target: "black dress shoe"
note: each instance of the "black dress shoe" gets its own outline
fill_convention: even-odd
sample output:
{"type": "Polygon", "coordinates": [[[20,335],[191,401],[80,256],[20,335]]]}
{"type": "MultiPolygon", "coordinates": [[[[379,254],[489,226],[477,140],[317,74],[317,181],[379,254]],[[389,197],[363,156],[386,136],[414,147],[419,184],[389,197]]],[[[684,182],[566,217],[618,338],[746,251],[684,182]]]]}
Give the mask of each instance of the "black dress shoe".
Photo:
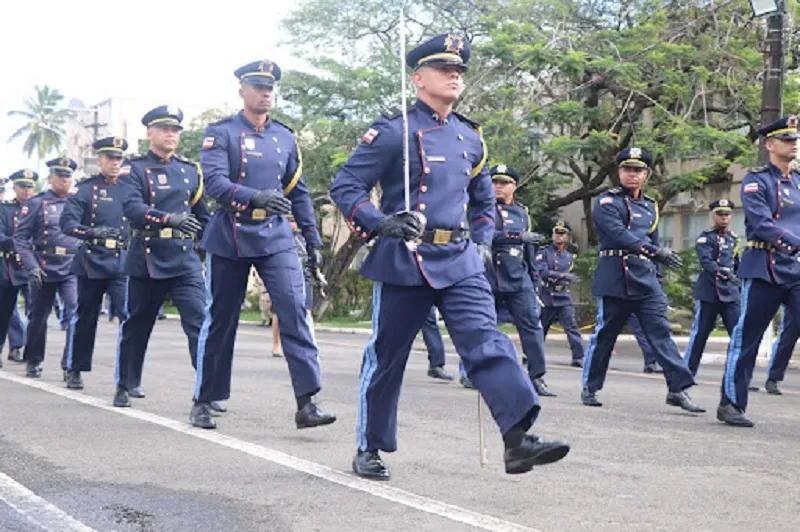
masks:
{"type": "Polygon", "coordinates": [[[666,404],[673,406],[678,406],[687,411],[694,413],[705,413],[706,410],[693,402],[687,392],[683,391],[679,392],[668,392],[666,399],[666,404]]]}
{"type": "Polygon", "coordinates": [[[328,425],[333,423],[337,420],[335,414],[329,414],[321,411],[313,402],[309,402],[300,410],[296,413],[295,418],[297,429],[311,428],[319,426],[328,425]]]}
{"type": "Polygon", "coordinates": [[[754,423],[745,416],[743,411],[731,403],[724,404],[720,403],[717,410],[717,418],[718,420],[730,425],[740,427],[753,427],[754,423]]]}
{"type": "Polygon", "coordinates": [[[212,411],[212,416],[214,412],[222,414],[227,412],[227,406],[226,401],[212,401],[209,405],[209,407],[212,411]]]}
{"type": "Polygon", "coordinates": [[[751,386],[748,386],[748,391],[752,392],[756,392],[760,391],[759,387],[753,385],[749,385],[751,386]]]}
{"type": "Polygon", "coordinates": [[[208,403],[197,403],[193,405],[190,415],[190,423],[195,427],[207,429],[216,429],[216,423],[212,416],[212,414],[208,403]]]}
{"type": "Polygon", "coordinates": [[[69,389],[81,390],[84,389],[84,384],[82,380],[81,375],[79,371],[67,370],[67,382],[66,387],[69,389]]]}
{"type": "Polygon", "coordinates": [[[529,471],[535,466],[548,464],[561,460],[567,455],[570,450],[570,445],[568,442],[559,440],[548,441],[533,435],[526,435],[520,446],[513,448],[505,449],[504,458],[506,473],[511,474],[521,474],[529,471]]]}
{"type": "Polygon", "coordinates": [[[778,388],[778,381],[768,379],[765,384],[765,388],[768,393],[774,395],[782,395],[782,391],[778,388]]]}
{"type": "Polygon", "coordinates": [[[15,362],[23,362],[23,356],[21,351],[20,348],[14,348],[9,351],[8,359],[15,362]]]}
{"type": "Polygon", "coordinates": [[[444,370],[443,366],[435,366],[428,369],[427,375],[432,378],[437,379],[448,381],[454,380],[452,375],[444,370]]]}
{"type": "Polygon", "coordinates": [[[276,358],[281,358],[283,357],[283,353],[273,352],[272,356],[276,358]]]}
{"type": "Polygon", "coordinates": [[[128,395],[133,398],[145,398],[145,393],[142,387],[141,386],[137,386],[128,391],[128,395]]]}
{"type": "Polygon", "coordinates": [[[557,395],[555,392],[551,391],[543,379],[544,378],[539,377],[531,380],[534,388],[539,396],[550,397],[556,397],[557,395]]]}
{"type": "Polygon", "coordinates": [[[663,373],[663,369],[657,361],[650,363],[645,365],[643,371],[644,373],[649,374],[663,373]]]}
{"type": "Polygon", "coordinates": [[[581,399],[583,404],[587,406],[600,407],[603,405],[602,404],[597,397],[595,392],[592,392],[586,389],[582,390],[581,399]]]}
{"type": "Polygon", "coordinates": [[[26,366],[26,377],[33,378],[40,378],[42,373],[41,369],[38,364],[29,362],[26,366]]]}
{"type": "Polygon", "coordinates": [[[118,386],[113,400],[113,406],[122,408],[131,406],[131,403],[128,392],[124,387],[118,386]]]}
{"type": "Polygon", "coordinates": [[[571,360],[571,365],[572,367],[583,368],[584,366],[584,358],[575,358],[571,360]]]}
{"type": "Polygon", "coordinates": [[[365,479],[386,481],[390,479],[390,473],[377,451],[364,451],[358,450],[352,462],[352,468],[355,474],[365,479]]]}
{"type": "Polygon", "coordinates": [[[476,389],[475,385],[473,383],[468,377],[462,376],[461,376],[459,380],[460,384],[464,387],[468,389],[476,389]]]}

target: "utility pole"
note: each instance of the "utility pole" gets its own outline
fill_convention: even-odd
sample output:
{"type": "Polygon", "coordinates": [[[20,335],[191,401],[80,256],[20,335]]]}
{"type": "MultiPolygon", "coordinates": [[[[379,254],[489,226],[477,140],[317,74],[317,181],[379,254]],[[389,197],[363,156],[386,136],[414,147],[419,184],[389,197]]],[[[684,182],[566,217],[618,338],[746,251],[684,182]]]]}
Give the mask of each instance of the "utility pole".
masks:
{"type": "MultiPolygon", "coordinates": [[[[767,17],[767,32],[764,44],[764,61],[765,65],[762,92],[761,123],[762,127],[778,120],[782,116],[784,75],[784,38],[785,0],[779,0],[777,4],[778,10],[767,17]]],[[[760,165],[768,164],[769,158],[763,138],[760,143],[758,161],[760,165]]]]}

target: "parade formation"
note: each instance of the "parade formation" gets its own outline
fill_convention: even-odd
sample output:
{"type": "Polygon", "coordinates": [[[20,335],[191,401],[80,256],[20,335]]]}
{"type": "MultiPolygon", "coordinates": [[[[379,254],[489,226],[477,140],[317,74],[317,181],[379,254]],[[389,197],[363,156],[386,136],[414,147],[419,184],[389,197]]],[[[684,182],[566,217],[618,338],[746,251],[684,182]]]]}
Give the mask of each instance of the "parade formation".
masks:
{"type": "MultiPolygon", "coordinates": [[[[387,480],[392,476],[381,454],[398,450],[398,409],[405,368],[415,338],[421,329],[430,353],[428,376],[449,381],[437,316],[441,315],[460,359],[460,384],[478,390],[503,436],[505,472],[515,475],[565,458],[572,443],[531,433],[547,396],[562,401],[548,385],[545,337],[556,320],[566,333],[573,366],[582,368],[581,405],[598,408],[613,349],[624,326],[634,321],[645,352],[645,372],[664,374],[667,404],[698,415],[707,411],[689,396],[710,334],[720,316],[730,338],[716,419],[734,427],[754,427],[746,413],[757,352],[766,329],[783,306],[780,338],[770,358],[766,391],[777,396],[800,328],[800,175],[792,167],[800,137],[797,118],[786,117],[759,130],[769,154],[769,164],[748,171],[742,182],[741,203],[747,233],[741,238],[731,231],[734,201],[720,196],[708,205],[714,225],[693,238],[701,270],[694,285],[695,315],[688,348],[681,354],[671,334],[663,278],[666,269],[682,269],[682,257],[660,243],[658,203],[645,192],[654,161],[645,150],[633,144],[617,154],[616,185],[595,197],[592,220],[598,239],[598,261],[590,281],[597,306],[594,333],[584,347],[569,287],[580,280],[572,271],[576,256],[569,239],[574,229],[564,220],[555,221],[549,239],[536,231],[526,208],[514,199],[520,173],[489,154],[480,124],[452,109],[460,97],[471,53],[468,40],[450,32],[426,40],[405,56],[417,99],[409,108],[379,115],[336,175],[329,194],[351,230],[370,248],[359,273],[373,282],[372,334],[363,350],[358,405],[353,472],[366,479],[387,480]],[[521,340],[522,354],[498,327],[498,310],[508,311],[521,340]]],[[[295,425],[300,430],[336,423],[338,417],[317,407],[314,397],[323,391],[323,371],[310,313],[313,276],[323,267],[323,243],[303,171],[303,160],[294,131],[270,116],[281,67],[264,59],[235,70],[243,110],[207,127],[197,162],[177,156],[184,116],[180,108],[163,105],[144,114],[149,152],[133,155],[124,137],[112,136],[94,142],[100,173],[73,184],[78,162],[62,156],[47,162],[47,177],[25,168],[8,176],[15,196],[0,203],[0,344],[8,340],[10,361],[25,364],[26,377],[41,378],[49,315],[58,293],[66,329],[61,365],[66,388],[78,391],[89,385],[99,316],[105,293],[120,319],[113,406],[126,409],[145,397],[142,379],[149,338],[167,296],[178,310],[196,380],[192,405],[186,404],[191,426],[214,430],[231,397],[236,334],[251,268],[256,270],[271,301],[296,404],[295,425]],[[47,180],[48,190],[34,195],[34,187],[47,180]]]]}

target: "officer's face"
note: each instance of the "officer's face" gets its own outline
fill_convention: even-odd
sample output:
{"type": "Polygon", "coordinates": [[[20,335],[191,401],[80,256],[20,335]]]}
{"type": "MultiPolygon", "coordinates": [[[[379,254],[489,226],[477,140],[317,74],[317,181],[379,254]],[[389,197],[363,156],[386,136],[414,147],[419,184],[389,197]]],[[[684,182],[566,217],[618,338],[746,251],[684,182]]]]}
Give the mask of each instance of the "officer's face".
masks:
{"type": "Polygon", "coordinates": [[[729,227],[731,220],[731,213],[714,213],[713,218],[715,226],[720,229],[726,229],[729,227]]]}
{"type": "Polygon", "coordinates": [[[444,100],[451,103],[456,101],[460,96],[463,89],[462,71],[456,66],[438,66],[436,67],[420,67],[413,75],[413,80],[419,92],[423,93],[435,98],[444,100]]]}
{"type": "Polygon", "coordinates": [[[558,232],[554,230],[552,236],[553,242],[558,245],[565,245],[568,240],[569,234],[565,232],[558,232]]]}
{"type": "Polygon", "coordinates": [[[514,193],[516,189],[516,183],[498,180],[494,180],[493,185],[497,202],[505,204],[509,204],[513,201],[514,193]]]}
{"type": "Polygon", "coordinates": [[[640,190],[643,186],[649,172],[647,168],[627,166],[623,166],[619,168],[619,176],[621,184],[627,189],[632,190],[640,190]]]}
{"type": "Polygon", "coordinates": [[[180,139],[180,128],[171,126],[161,127],[152,126],[147,129],[147,137],[152,147],[155,147],[159,153],[172,153],[177,149],[180,139]]]}
{"type": "Polygon", "coordinates": [[[51,190],[58,195],[65,195],[69,191],[72,186],[73,180],[72,176],[64,176],[56,174],[51,174],[49,177],[49,182],[51,190]]]}
{"type": "Polygon", "coordinates": [[[18,185],[14,185],[13,187],[17,200],[21,202],[25,202],[29,200],[34,194],[34,187],[30,187],[18,185]]]}
{"type": "Polygon", "coordinates": [[[123,159],[122,157],[111,157],[105,154],[100,154],[98,157],[98,164],[100,168],[100,172],[105,176],[109,178],[114,179],[118,177],[123,159]]]}
{"type": "Polygon", "coordinates": [[[766,147],[771,156],[776,158],[781,161],[788,162],[793,160],[797,157],[798,151],[797,139],[780,139],[772,138],[767,140],[766,147]]]}
{"type": "Polygon", "coordinates": [[[262,114],[269,113],[273,105],[274,99],[274,93],[273,88],[266,85],[243,83],[240,88],[239,95],[243,99],[244,107],[248,110],[256,114],[262,114]]]}

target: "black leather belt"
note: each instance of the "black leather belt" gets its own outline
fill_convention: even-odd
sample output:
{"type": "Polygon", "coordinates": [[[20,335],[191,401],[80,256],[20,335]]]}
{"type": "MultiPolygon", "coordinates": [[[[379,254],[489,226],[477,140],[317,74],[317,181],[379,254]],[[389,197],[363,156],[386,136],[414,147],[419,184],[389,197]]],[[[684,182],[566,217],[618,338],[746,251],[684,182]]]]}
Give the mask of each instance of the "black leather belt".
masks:
{"type": "Polygon", "coordinates": [[[35,246],[35,250],[39,252],[43,252],[47,254],[62,256],[72,255],[75,254],[76,250],[64,247],[58,246],[35,246]]]}
{"type": "Polygon", "coordinates": [[[778,248],[769,243],[761,241],[747,241],[747,248],[761,249],[771,251],[778,251],[778,248]]]}
{"type": "Polygon", "coordinates": [[[651,259],[644,255],[639,254],[631,253],[627,250],[617,249],[619,250],[599,250],[599,257],[631,257],[638,258],[644,260],[650,261],[651,259]]]}
{"type": "Polygon", "coordinates": [[[245,220],[261,221],[272,215],[265,209],[253,208],[249,208],[245,210],[239,210],[234,208],[227,205],[221,205],[217,204],[217,209],[225,212],[238,213],[248,213],[250,214],[249,218],[245,218],[245,220]]]}
{"type": "Polygon", "coordinates": [[[459,229],[450,230],[438,229],[428,230],[424,231],[418,240],[423,243],[428,243],[441,245],[453,242],[454,243],[462,242],[465,238],[466,231],[459,229]]]}
{"type": "Polygon", "coordinates": [[[93,238],[86,241],[90,246],[100,247],[110,249],[127,249],[128,247],[127,242],[122,242],[118,240],[114,239],[105,239],[93,238]]]}
{"type": "Polygon", "coordinates": [[[157,230],[134,229],[132,233],[134,237],[152,238],[165,239],[193,239],[192,235],[177,229],[167,227],[157,230]]]}

